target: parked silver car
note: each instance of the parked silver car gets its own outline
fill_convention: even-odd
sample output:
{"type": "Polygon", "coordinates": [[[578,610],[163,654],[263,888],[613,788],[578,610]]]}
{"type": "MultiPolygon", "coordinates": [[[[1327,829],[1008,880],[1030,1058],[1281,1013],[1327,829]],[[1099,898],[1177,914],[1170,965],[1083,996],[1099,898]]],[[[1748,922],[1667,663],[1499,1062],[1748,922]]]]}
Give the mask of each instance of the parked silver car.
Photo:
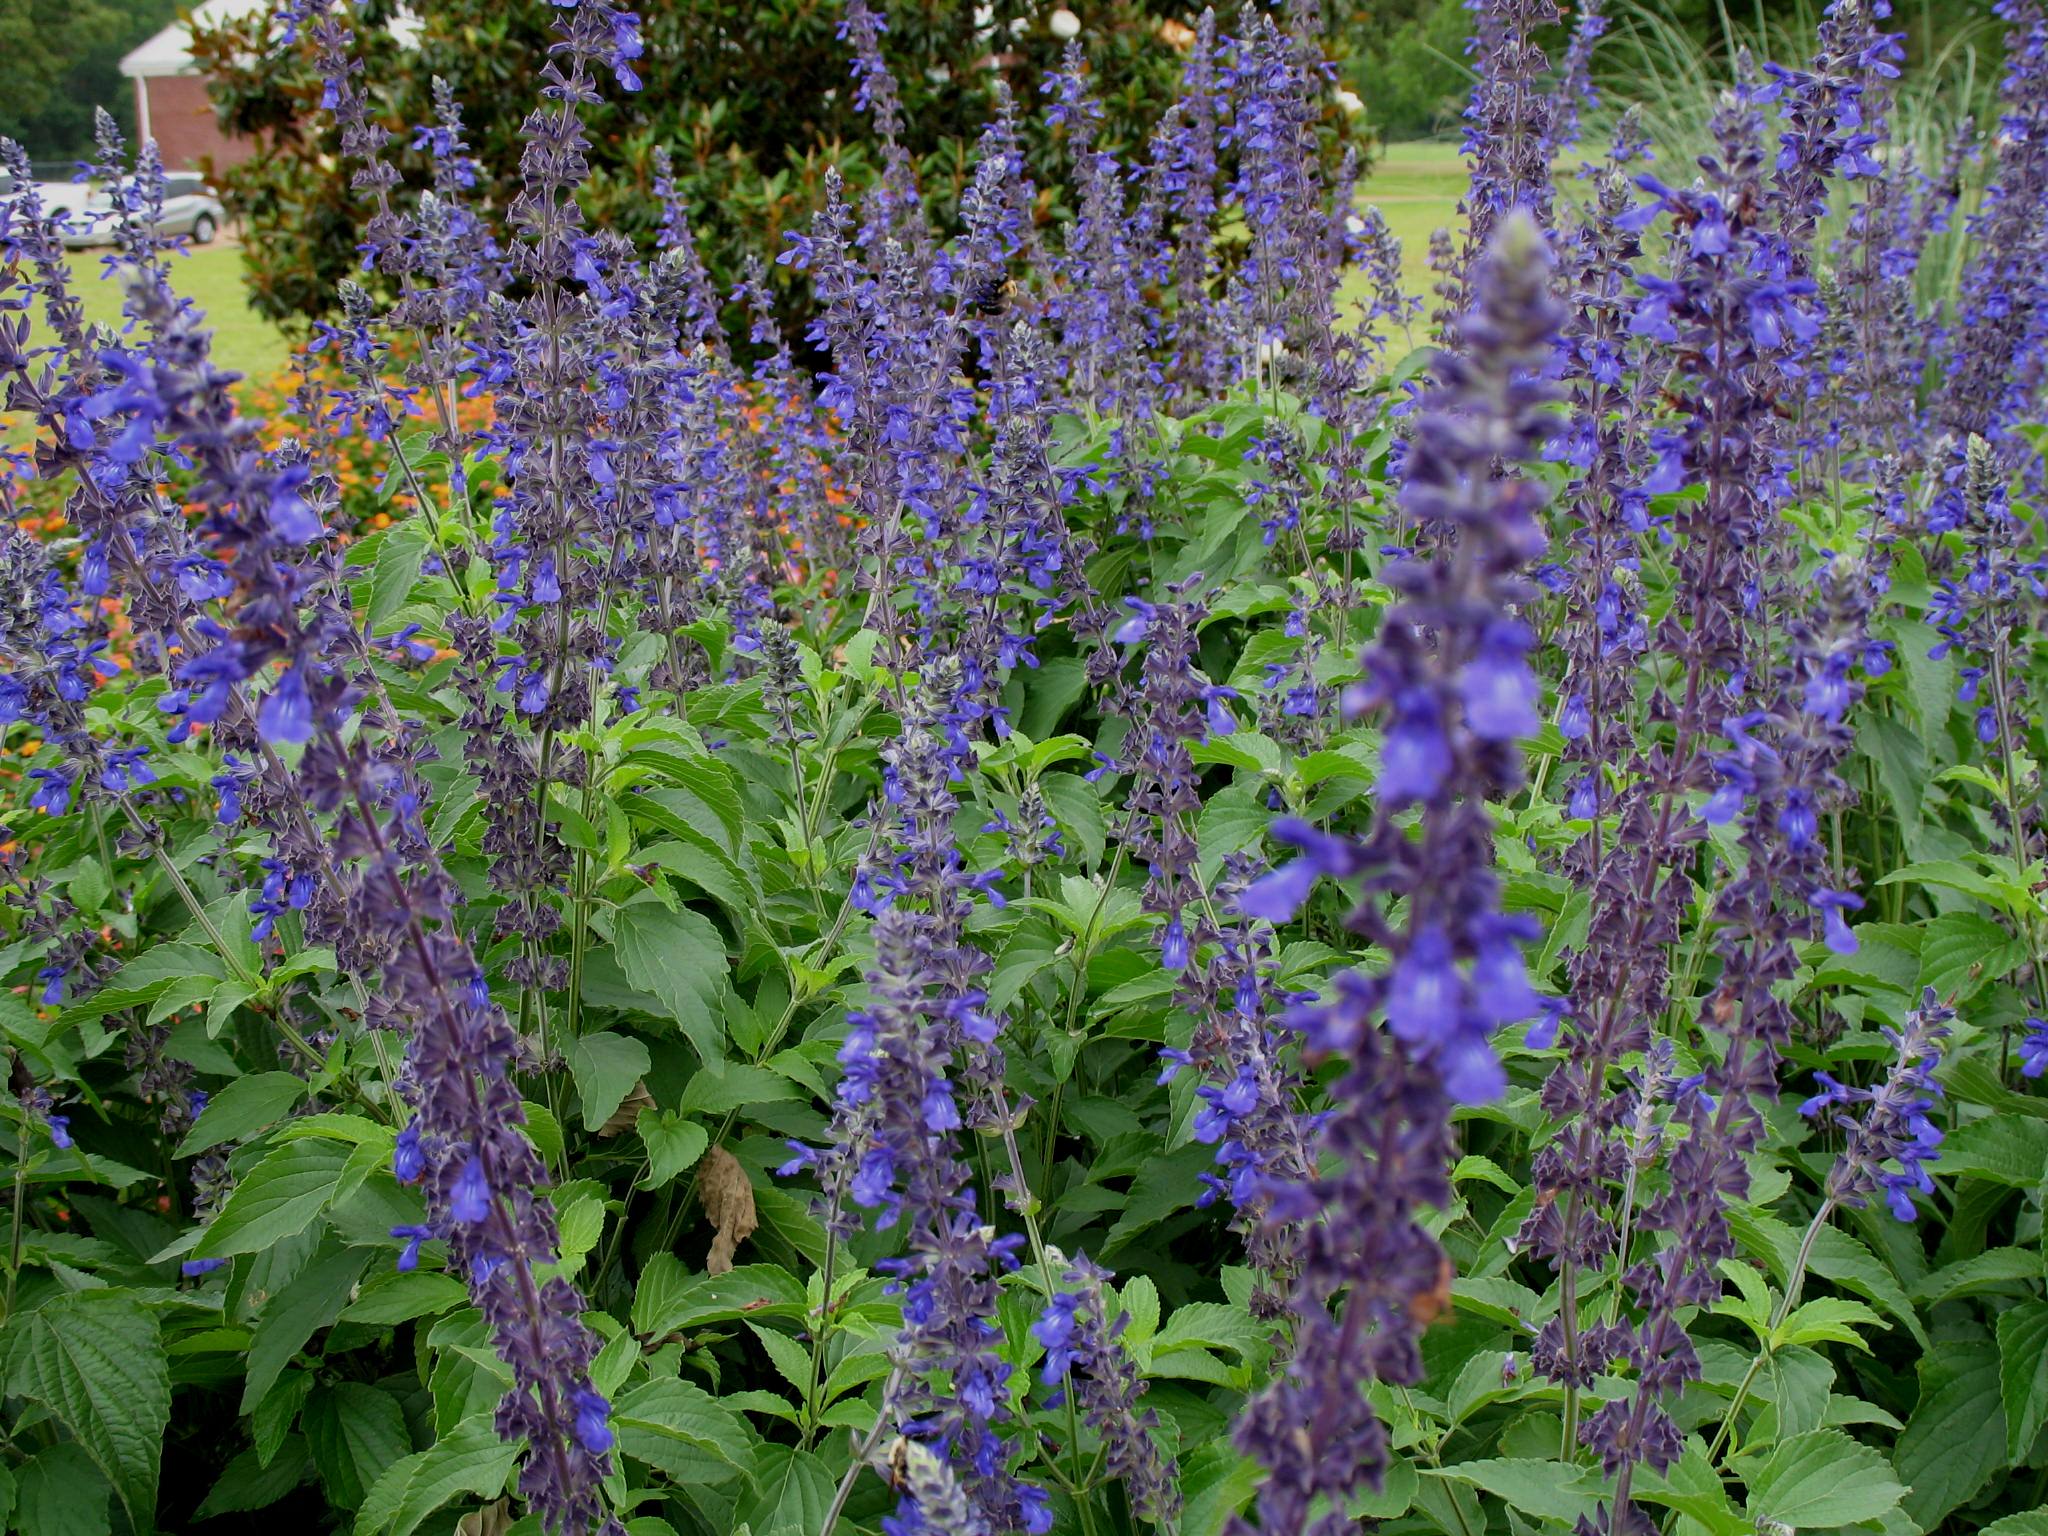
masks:
{"type": "MultiPolygon", "coordinates": [[[[194,244],[209,244],[224,221],[225,211],[215,192],[195,173],[171,173],[166,176],[162,211],[155,225],[158,234],[189,235],[194,244]]],[[[64,241],[73,248],[112,243],[117,222],[108,193],[98,191],[87,198],[83,210],[73,215],[64,241]]]]}

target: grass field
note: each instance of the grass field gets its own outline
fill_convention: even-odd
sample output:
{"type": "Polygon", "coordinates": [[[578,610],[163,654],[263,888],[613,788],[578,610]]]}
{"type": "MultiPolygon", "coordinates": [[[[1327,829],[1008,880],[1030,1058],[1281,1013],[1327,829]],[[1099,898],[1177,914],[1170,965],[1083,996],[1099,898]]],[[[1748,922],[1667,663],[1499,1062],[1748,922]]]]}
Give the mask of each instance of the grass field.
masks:
{"type": "Polygon", "coordinates": [[[1360,202],[1378,206],[1389,228],[1402,244],[1404,274],[1410,291],[1428,296],[1429,280],[1427,261],[1429,239],[1436,229],[1456,226],[1458,200],[1466,189],[1466,170],[1456,143],[1407,143],[1388,146],[1360,188],[1360,202]]]}
{"type": "MultiPolygon", "coordinates": [[[[283,367],[289,355],[289,342],[272,324],[250,310],[243,285],[240,249],[231,241],[219,240],[170,259],[174,291],[192,300],[206,315],[214,331],[214,356],[217,364],[252,377],[267,377],[283,367]]],[[[118,278],[105,277],[105,251],[85,250],[72,253],[71,265],[89,320],[120,327],[122,294],[118,278]]]]}

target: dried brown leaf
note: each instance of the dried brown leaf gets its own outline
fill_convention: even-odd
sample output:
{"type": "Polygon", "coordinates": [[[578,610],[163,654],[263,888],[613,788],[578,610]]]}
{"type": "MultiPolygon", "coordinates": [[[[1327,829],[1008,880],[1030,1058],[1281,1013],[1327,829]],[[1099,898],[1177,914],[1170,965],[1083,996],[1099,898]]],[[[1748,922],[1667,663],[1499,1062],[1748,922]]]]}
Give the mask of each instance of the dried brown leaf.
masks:
{"type": "Polygon", "coordinates": [[[601,1137],[615,1137],[635,1129],[639,1115],[642,1110],[656,1107],[655,1101],[643,1081],[637,1081],[618,1108],[598,1130],[596,1134],[601,1137]]]}
{"type": "Polygon", "coordinates": [[[456,1526],[456,1536],[500,1536],[512,1526],[513,1520],[507,1499],[502,1498],[463,1517],[456,1526]]]}
{"type": "Polygon", "coordinates": [[[698,1166],[698,1189],[706,1215],[716,1231],[705,1265],[707,1273],[715,1275],[731,1271],[737,1245],[755,1231],[758,1225],[754,1193],[743,1166],[723,1146],[712,1146],[698,1166]]]}

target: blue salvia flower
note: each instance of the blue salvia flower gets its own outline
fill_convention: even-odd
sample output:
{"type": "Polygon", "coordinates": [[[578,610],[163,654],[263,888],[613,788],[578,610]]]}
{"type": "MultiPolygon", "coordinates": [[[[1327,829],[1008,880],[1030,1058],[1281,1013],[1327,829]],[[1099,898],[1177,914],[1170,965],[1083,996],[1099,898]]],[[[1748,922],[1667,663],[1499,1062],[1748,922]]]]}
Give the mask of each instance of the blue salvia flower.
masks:
{"type": "MultiPolygon", "coordinates": [[[[1031,1326],[1031,1334],[1046,1352],[1041,1381],[1073,1393],[1086,1423],[1099,1437],[1102,1466],[1123,1483],[1134,1514],[1157,1525],[1176,1521],[1181,1507],[1177,1463],[1161,1453],[1153,1437],[1159,1423],[1155,1412],[1139,1405],[1146,1387],[1121,1337],[1130,1317],[1126,1311],[1109,1316],[1105,1271],[1079,1253],[1061,1277],[1062,1287],[1031,1326]]],[[[1064,1399],[1056,1392],[1046,1405],[1057,1408],[1064,1399]]]]}
{"type": "MultiPolygon", "coordinates": [[[[1383,762],[1376,825],[1356,851],[1307,839],[1302,862],[1318,873],[1366,872],[1369,891],[1406,899],[1406,920],[1396,929],[1370,899],[1353,914],[1353,926],[1391,955],[1384,974],[1342,973],[1325,996],[1292,1012],[1312,1054],[1345,1059],[1317,1145],[1332,1170],[1271,1188],[1273,1220],[1301,1222],[1299,1271],[1291,1299],[1294,1355],[1285,1373],[1249,1403],[1235,1439],[1268,1469],[1257,1499],[1260,1531],[1344,1531],[1350,1495],[1382,1478],[1388,1440],[1362,1389],[1367,1381],[1411,1384],[1422,1376],[1418,1333],[1447,1297],[1449,1260],[1421,1222],[1424,1207],[1446,1204],[1450,1106],[1497,1095],[1504,1079],[1488,1040],[1493,1030],[1539,1011],[1520,953],[1527,926],[1502,912],[1486,800],[1510,793],[1519,776],[1518,739],[1536,729],[1536,686],[1527,661],[1531,638],[1514,611],[1534,594],[1523,572],[1544,551],[1540,486],[1499,472],[1534,460],[1556,427],[1544,378],[1561,317],[1541,236],[1525,213],[1505,220],[1474,278],[1476,301],[1461,323],[1466,352],[1442,355],[1419,416],[1400,497],[1403,512],[1437,533],[1432,555],[1398,562],[1387,571],[1401,597],[1385,618],[1352,705],[1383,720],[1383,762]],[[1420,814],[1419,838],[1404,825],[1411,808],[1420,814]]],[[[1239,906],[1286,916],[1306,893],[1299,876],[1285,870],[1245,892],[1239,906]]]]}
{"type": "Polygon", "coordinates": [[[1920,1008],[1909,1014],[1903,1030],[1883,1030],[1896,1052],[1883,1081],[1872,1089],[1845,1085],[1822,1071],[1814,1074],[1821,1091],[1800,1105],[1801,1114],[1812,1120],[1824,1116],[1845,1132],[1845,1143],[1828,1174],[1825,1187],[1828,1204],[1861,1207],[1870,1195],[1881,1191],[1893,1216],[1908,1223],[1918,1216],[1914,1195],[1931,1193],[1934,1187],[1926,1164],[1938,1160],[1944,1135],[1932,1118],[1942,1091],[1933,1075],[1941,1060],[1941,1041],[1949,1036],[1955,1009],[1942,1004],[1933,988],[1926,988],[1920,1008]]]}
{"type": "Polygon", "coordinates": [[[1995,168],[1978,209],[1969,219],[1970,253],[1960,281],[1953,328],[1935,413],[1940,426],[1959,438],[1973,434],[1997,441],[2035,413],[2044,368],[2048,366],[2048,245],[2039,214],[2048,190],[2048,16],[2035,0],[2001,0],[1993,9],[2006,24],[2005,71],[2001,84],[1995,168]]]}
{"type": "Polygon", "coordinates": [[[1489,245],[1495,227],[1514,210],[1525,210],[1545,232],[1551,227],[1554,192],[1550,161],[1555,150],[1561,101],[1542,83],[1549,62],[1536,34],[1561,19],[1556,0],[1464,0],[1473,20],[1465,51],[1475,75],[1464,116],[1463,154],[1468,163],[1469,187],[1459,206],[1466,225],[1458,257],[1449,271],[1438,319],[1450,336],[1470,297],[1471,268],[1489,245]]]}
{"type": "Polygon", "coordinates": [[[407,774],[379,744],[346,729],[359,703],[345,611],[323,601],[304,611],[305,573],[297,564],[299,480],[266,465],[248,446],[254,425],[236,416],[228,391],[233,379],[213,368],[197,314],[144,283],[135,297],[157,340],[150,354],[108,353],[126,388],[146,394],[167,446],[195,464],[203,540],[217,553],[234,552],[237,629],[220,629],[195,661],[218,661],[238,686],[280,657],[288,666],[256,713],[262,740],[305,744],[295,770],[271,760],[278,792],[337,822],[336,838],[316,849],[327,882],[345,893],[346,920],[382,960],[376,986],[382,1017],[409,1028],[410,1044],[398,1091],[413,1105],[427,1222],[406,1232],[402,1261],[417,1262],[421,1241],[444,1240],[514,1377],[497,1417],[500,1434],[527,1445],[519,1486],[551,1532],[616,1531],[599,1486],[609,1467],[588,1413],[588,1367],[598,1348],[575,1287],[558,1277],[542,1284],[534,1270],[556,1256],[557,1237],[540,1159],[522,1131],[521,1095],[512,1077],[518,1034],[493,1004],[456,918],[460,893],[429,850],[418,822],[423,805],[407,774]]]}

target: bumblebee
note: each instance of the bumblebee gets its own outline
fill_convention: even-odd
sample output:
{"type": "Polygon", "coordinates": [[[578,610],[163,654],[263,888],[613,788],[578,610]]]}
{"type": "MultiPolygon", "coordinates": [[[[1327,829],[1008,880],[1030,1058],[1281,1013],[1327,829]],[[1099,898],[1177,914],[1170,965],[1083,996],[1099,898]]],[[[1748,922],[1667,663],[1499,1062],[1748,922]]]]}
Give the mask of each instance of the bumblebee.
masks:
{"type": "Polygon", "coordinates": [[[1003,313],[1014,290],[1014,284],[1005,274],[993,274],[978,280],[967,296],[968,307],[975,313],[985,318],[995,318],[1003,313]]]}

